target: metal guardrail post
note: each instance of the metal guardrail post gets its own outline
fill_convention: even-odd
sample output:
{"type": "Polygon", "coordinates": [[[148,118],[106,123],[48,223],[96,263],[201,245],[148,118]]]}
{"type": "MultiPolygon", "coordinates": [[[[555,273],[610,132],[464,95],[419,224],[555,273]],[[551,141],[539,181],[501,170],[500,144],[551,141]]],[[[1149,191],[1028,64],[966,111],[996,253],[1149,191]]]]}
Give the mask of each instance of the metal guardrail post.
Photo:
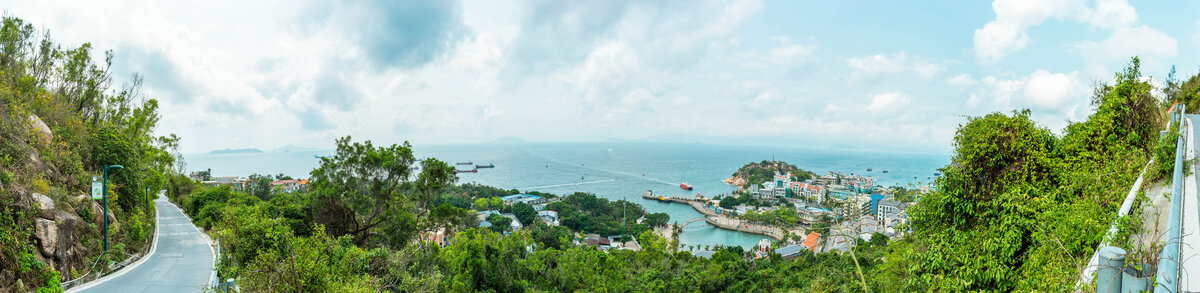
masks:
{"type": "Polygon", "coordinates": [[[1178,280],[1181,233],[1181,219],[1183,191],[1183,162],[1185,139],[1183,124],[1182,125],[1185,106],[1181,105],[1178,112],[1173,114],[1172,118],[1179,127],[1180,136],[1177,140],[1175,163],[1173,171],[1171,204],[1167,224],[1168,230],[1163,239],[1164,247],[1159,256],[1158,267],[1156,276],[1157,282],[1155,286],[1155,292],[1177,292],[1179,288],[1178,280]]]}

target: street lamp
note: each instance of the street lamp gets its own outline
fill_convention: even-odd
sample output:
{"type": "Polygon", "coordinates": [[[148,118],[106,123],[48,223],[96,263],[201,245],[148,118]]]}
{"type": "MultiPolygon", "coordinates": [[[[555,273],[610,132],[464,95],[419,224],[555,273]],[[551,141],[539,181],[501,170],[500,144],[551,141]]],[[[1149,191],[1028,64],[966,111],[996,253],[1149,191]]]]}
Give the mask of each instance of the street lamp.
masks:
{"type": "Polygon", "coordinates": [[[103,178],[104,176],[102,187],[104,214],[103,216],[104,220],[104,250],[106,254],[108,250],[108,235],[109,227],[108,229],[107,190],[107,183],[108,173],[109,169],[123,169],[123,166],[119,165],[111,165],[103,167],[103,178]]]}

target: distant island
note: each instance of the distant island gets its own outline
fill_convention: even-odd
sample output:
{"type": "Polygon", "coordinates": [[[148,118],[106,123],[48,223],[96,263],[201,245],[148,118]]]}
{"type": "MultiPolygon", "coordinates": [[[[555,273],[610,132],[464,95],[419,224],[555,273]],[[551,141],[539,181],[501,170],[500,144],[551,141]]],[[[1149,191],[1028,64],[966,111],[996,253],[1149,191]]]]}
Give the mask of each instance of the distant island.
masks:
{"type": "Polygon", "coordinates": [[[244,148],[242,149],[224,149],[211,151],[210,154],[231,154],[252,153],[263,153],[263,151],[255,148],[244,148]]]}
{"type": "Polygon", "coordinates": [[[816,174],[810,171],[804,170],[785,162],[763,160],[763,161],[750,163],[740,168],[727,179],[724,182],[731,185],[737,186],[741,189],[748,188],[753,185],[757,185],[771,180],[776,172],[780,174],[786,174],[790,172],[793,176],[792,181],[802,181],[816,177],[816,174]]]}

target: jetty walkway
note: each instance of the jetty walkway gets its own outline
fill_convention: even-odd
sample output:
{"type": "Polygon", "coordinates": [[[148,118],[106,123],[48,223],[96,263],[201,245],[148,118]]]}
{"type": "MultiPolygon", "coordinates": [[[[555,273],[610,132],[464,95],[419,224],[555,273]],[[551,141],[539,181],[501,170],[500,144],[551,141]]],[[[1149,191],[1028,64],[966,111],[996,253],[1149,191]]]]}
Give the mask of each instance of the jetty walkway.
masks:
{"type": "MultiPolygon", "coordinates": [[[[708,206],[708,199],[703,197],[673,196],[657,196],[648,190],[643,194],[643,198],[660,201],[687,204],[705,216],[704,221],[713,226],[723,229],[739,231],[743,232],[764,235],[779,240],[784,238],[790,231],[774,226],[735,218],[719,214],[708,206]]],[[[697,221],[693,220],[688,222],[683,226],[697,221]]]]}

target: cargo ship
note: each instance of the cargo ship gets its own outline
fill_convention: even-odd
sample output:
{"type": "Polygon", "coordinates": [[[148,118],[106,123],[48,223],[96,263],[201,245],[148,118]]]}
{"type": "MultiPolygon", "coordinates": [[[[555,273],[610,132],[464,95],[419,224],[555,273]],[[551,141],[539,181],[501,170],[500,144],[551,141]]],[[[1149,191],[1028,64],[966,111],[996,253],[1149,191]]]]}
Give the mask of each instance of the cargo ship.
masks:
{"type": "Polygon", "coordinates": [[[459,162],[455,164],[457,165],[474,165],[473,162],[467,161],[469,162],[459,162]]]}
{"type": "Polygon", "coordinates": [[[693,188],[692,186],[685,182],[679,185],[680,188],[686,190],[692,190],[693,188]]]}
{"type": "Polygon", "coordinates": [[[494,164],[490,163],[486,165],[475,165],[476,168],[493,168],[495,167],[494,164]]]}

